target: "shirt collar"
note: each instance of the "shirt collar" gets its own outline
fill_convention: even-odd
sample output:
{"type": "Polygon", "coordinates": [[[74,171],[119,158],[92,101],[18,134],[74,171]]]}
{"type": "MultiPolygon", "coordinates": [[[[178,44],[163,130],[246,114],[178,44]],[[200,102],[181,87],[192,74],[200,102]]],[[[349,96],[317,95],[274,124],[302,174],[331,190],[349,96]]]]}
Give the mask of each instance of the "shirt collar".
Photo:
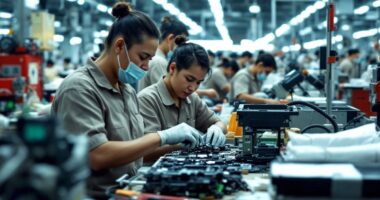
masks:
{"type": "MultiPolygon", "coordinates": [[[[114,88],[106,77],[96,64],[90,57],[87,62],[88,70],[95,82],[98,86],[106,89],[111,90],[114,92],[119,93],[119,91],[115,88],[114,88]]],[[[133,88],[127,86],[119,81],[119,84],[120,88],[130,93],[132,92],[131,89],[133,88]]]]}
{"type": "Polygon", "coordinates": [[[162,57],[162,58],[166,59],[166,56],[163,51],[159,48],[157,48],[155,55],[156,56],[162,57]]]}
{"type": "MultiPolygon", "coordinates": [[[[168,88],[167,88],[163,78],[157,82],[158,93],[160,97],[163,104],[167,106],[174,105],[175,103],[169,92],[168,88]]],[[[187,104],[191,104],[191,101],[189,97],[186,97],[185,101],[187,104]]]]}

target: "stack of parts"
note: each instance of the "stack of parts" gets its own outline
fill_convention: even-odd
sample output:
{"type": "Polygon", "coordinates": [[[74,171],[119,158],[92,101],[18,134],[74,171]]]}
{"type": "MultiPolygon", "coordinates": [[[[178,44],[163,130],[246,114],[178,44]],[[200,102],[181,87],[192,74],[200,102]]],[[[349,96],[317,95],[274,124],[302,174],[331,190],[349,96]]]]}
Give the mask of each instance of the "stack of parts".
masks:
{"type": "Polygon", "coordinates": [[[380,162],[380,138],[379,134],[376,130],[376,124],[367,124],[367,125],[333,134],[302,134],[302,135],[290,132],[289,133],[290,142],[288,144],[286,150],[283,154],[284,161],[314,162],[336,162],[359,163],[376,163],[380,162]]]}

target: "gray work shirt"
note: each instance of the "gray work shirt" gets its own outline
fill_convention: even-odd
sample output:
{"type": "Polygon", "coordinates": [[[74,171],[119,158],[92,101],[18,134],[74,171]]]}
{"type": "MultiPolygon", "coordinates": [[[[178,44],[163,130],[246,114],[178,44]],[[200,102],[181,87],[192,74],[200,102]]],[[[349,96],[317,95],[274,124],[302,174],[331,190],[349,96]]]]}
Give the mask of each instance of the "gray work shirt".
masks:
{"type": "Polygon", "coordinates": [[[235,100],[239,94],[244,94],[244,93],[248,94],[252,94],[260,91],[261,85],[256,79],[254,76],[251,72],[249,68],[245,68],[240,70],[234,76],[231,81],[231,85],[230,100],[231,101],[235,100]]]}
{"type": "Polygon", "coordinates": [[[144,77],[139,81],[138,91],[140,91],[149,86],[158,82],[167,72],[167,70],[168,62],[164,53],[158,48],[157,49],[155,55],[149,63],[149,69],[146,73],[144,77]]]}
{"type": "Polygon", "coordinates": [[[163,79],[162,78],[159,82],[141,91],[138,95],[140,106],[140,111],[143,117],[144,117],[145,133],[157,132],[159,130],[164,130],[172,127],[184,122],[200,131],[205,132],[207,131],[208,127],[220,120],[206,105],[199,97],[198,95],[194,93],[181,102],[181,108],[177,107],[168,90],[163,79]]]}
{"type": "MultiPolygon", "coordinates": [[[[137,97],[133,88],[126,84],[119,83],[120,90],[115,89],[93,61],[89,60],[86,66],[79,69],[65,79],[58,90],[55,97],[52,107],[52,113],[60,118],[63,122],[63,126],[68,132],[79,134],[86,134],[89,139],[89,145],[90,151],[109,141],[126,141],[135,139],[143,136],[143,119],[139,112],[137,97]]],[[[124,174],[135,175],[138,169],[142,164],[142,158],[130,163],[119,167],[97,171],[93,171],[87,182],[87,190],[89,195],[93,198],[106,198],[105,193],[106,188],[115,184],[115,180],[124,174]]]]}
{"type": "Polygon", "coordinates": [[[219,98],[225,97],[226,93],[223,90],[223,88],[227,86],[229,83],[227,79],[222,70],[223,69],[216,69],[214,70],[213,70],[212,74],[208,80],[207,78],[205,82],[204,83],[204,88],[211,89],[215,89],[218,94],[219,98]]]}

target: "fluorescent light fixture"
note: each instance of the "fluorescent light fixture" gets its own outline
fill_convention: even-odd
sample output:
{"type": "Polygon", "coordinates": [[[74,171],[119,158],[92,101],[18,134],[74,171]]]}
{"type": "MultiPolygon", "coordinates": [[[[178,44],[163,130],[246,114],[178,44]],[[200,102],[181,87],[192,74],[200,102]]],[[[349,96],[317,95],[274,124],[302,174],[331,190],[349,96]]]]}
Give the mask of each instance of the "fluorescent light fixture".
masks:
{"type": "Polygon", "coordinates": [[[372,5],[372,6],[376,8],[376,7],[380,7],[380,0],[377,0],[373,2],[372,5]]]}
{"type": "Polygon", "coordinates": [[[39,5],[39,0],[26,0],[25,2],[25,6],[31,9],[37,9],[38,3],[39,5]]]}
{"type": "Polygon", "coordinates": [[[10,13],[4,12],[0,12],[0,18],[3,18],[8,19],[12,17],[12,14],[10,13]]]}
{"type": "Polygon", "coordinates": [[[110,20],[106,20],[105,23],[107,26],[110,26],[114,23],[110,20]]]}
{"type": "Polygon", "coordinates": [[[254,4],[249,7],[249,11],[252,13],[256,13],[254,14],[259,13],[261,12],[261,9],[259,5],[255,4],[254,4]]]}
{"type": "Polygon", "coordinates": [[[108,8],[107,12],[111,15],[112,15],[112,8],[108,8]]]}
{"type": "Polygon", "coordinates": [[[95,38],[94,41],[95,44],[102,44],[103,42],[103,40],[99,38],[95,38]]]}
{"type": "MultiPolygon", "coordinates": [[[[308,41],[310,42],[305,42],[303,46],[304,46],[304,48],[308,50],[316,48],[323,46],[327,45],[326,44],[326,39],[318,39],[320,40],[308,41]]],[[[343,40],[343,36],[341,35],[337,35],[332,38],[332,44],[338,43],[342,41],[343,40]]]]}
{"type": "Polygon", "coordinates": [[[62,35],[54,35],[54,41],[57,42],[63,42],[64,40],[64,36],[62,35]]]}
{"type": "Polygon", "coordinates": [[[97,7],[98,10],[102,12],[107,12],[108,8],[108,7],[102,4],[98,4],[97,7]]]}
{"type": "Polygon", "coordinates": [[[338,51],[339,50],[343,49],[343,44],[338,44],[337,47],[338,51]]]}
{"type": "Polygon", "coordinates": [[[362,6],[354,10],[354,14],[359,15],[361,15],[369,11],[369,6],[365,5],[363,6],[362,6]]]}
{"type": "Polygon", "coordinates": [[[85,2],[85,0],[79,0],[77,1],[78,5],[83,5],[85,2]]]}
{"type": "Polygon", "coordinates": [[[11,29],[0,29],[0,34],[6,35],[9,34],[10,30],[11,29]]]}
{"type": "Polygon", "coordinates": [[[215,24],[223,40],[228,44],[232,44],[233,42],[229,34],[228,30],[225,25],[224,20],[224,14],[220,0],[209,0],[208,3],[209,1],[210,8],[215,20],[215,24]]]}
{"type": "Polygon", "coordinates": [[[325,2],[321,1],[316,1],[318,2],[315,2],[313,6],[314,6],[314,8],[318,10],[324,8],[325,6],[325,2]]]}
{"type": "Polygon", "coordinates": [[[108,35],[108,31],[106,30],[101,30],[100,33],[100,37],[107,37],[108,35]]]}
{"type": "Polygon", "coordinates": [[[374,28],[376,29],[371,29],[367,30],[359,31],[353,33],[353,37],[354,39],[358,39],[366,37],[370,37],[376,35],[378,31],[378,29],[374,28]]]}
{"type": "Polygon", "coordinates": [[[189,30],[189,34],[194,35],[196,35],[202,32],[203,30],[203,28],[197,24],[197,23],[192,20],[184,13],[179,10],[174,4],[166,2],[168,1],[166,0],[151,0],[154,2],[159,5],[161,5],[163,9],[170,13],[172,15],[177,16],[178,20],[179,20],[184,23],[184,24],[190,28],[189,30]]]}
{"type": "Polygon", "coordinates": [[[59,21],[55,21],[54,23],[54,27],[57,28],[61,27],[61,22],[59,21]]]}
{"type": "Polygon", "coordinates": [[[82,43],[82,39],[79,37],[72,37],[70,40],[70,45],[78,45],[82,43]]]}
{"type": "Polygon", "coordinates": [[[350,28],[351,27],[347,24],[343,24],[345,25],[342,25],[342,30],[344,31],[348,31],[350,28]]]}
{"type": "Polygon", "coordinates": [[[74,2],[78,0],[76,0],[66,0],[69,2],[74,2]]]}
{"type": "Polygon", "coordinates": [[[300,35],[303,36],[304,36],[312,32],[312,28],[310,27],[306,27],[308,28],[305,28],[300,31],[300,35]]]}
{"type": "Polygon", "coordinates": [[[277,37],[279,37],[284,34],[288,31],[290,30],[290,26],[288,24],[284,24],[280,26],[280,27],[276,29],[275,33],[277,37]]]}

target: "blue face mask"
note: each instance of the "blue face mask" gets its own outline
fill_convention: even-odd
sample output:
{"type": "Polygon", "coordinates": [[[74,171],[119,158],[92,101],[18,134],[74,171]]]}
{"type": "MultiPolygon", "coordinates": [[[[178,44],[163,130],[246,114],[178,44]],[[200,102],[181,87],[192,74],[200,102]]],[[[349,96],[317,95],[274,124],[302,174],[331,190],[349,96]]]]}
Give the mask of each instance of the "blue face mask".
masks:
{"type": "Polygon", "coordinates": [[[173,55],[174,54],[172,50],[170,50],[167,54],[167,60],[170,61],[173,55]]]}
{"type": "Polygon", "coordinates": [[[117,59],[119,67],[118,73],[118,77],[120,81],[124,83],[133,84],[137,83],[140,79],[144,77],[145,73],[145,71],[132,62],[130,58],[127,50],[127,46],[125,46],[126,52],[127,58],[128,56],[129,65],[124,70],[121,66],[120,62],[119,55],[117,55],[117,59]]]}
{"type": "Polygon", "coordinates": [[[257,74],[257,77],[258,81],[262,82],[265,81],[266,77],[267,77],[266,73],[262,72],[262,73],[257,74]]]}

